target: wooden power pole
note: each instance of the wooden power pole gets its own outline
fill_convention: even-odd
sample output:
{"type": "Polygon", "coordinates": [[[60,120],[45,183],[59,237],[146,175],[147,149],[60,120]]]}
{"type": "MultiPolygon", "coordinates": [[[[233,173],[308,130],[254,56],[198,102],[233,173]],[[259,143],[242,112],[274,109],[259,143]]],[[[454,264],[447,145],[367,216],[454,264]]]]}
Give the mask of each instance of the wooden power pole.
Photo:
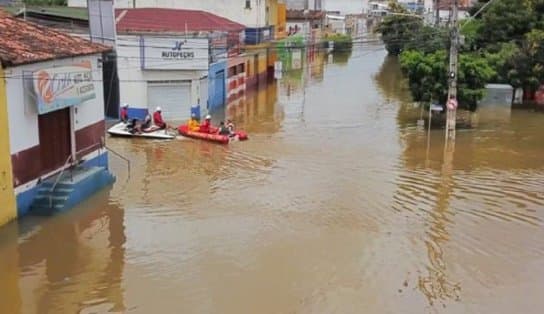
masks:
{"type": "Polygon", "coordinates": [[[450,61],[449,68],[449,87],[447,105],[446,140],[454,140],[455,138],[456,121],[457,99],[457,83],[459,43],[459,32],[458,9],[458,4],[459,0],[452,0],[452,16],[451,27],[452,25],[451,34],[450,61]]]}

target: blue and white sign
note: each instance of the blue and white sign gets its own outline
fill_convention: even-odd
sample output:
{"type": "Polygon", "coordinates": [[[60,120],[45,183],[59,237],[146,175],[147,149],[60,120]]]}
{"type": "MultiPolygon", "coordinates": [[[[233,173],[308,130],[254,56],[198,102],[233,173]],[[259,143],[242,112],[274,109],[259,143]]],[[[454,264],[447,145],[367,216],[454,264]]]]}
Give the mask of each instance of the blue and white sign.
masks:
{"type": "Polygon", "coordinates": [[[156,70],[208,70],[209,64],[209,51],[210,47],[208,38],[185,38],[181,37],[143,37],[141,40],[141,51],[142,65],[143,69],[156,70]]]}

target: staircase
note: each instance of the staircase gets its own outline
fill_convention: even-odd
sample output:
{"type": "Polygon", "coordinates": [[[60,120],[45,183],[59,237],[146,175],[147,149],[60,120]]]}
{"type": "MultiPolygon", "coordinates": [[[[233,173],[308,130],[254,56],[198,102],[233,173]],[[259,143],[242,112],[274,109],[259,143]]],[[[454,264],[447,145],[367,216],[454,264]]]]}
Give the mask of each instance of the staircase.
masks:
{"type": "Polygon", "coordinates": [[[116,178],[104,167],[84,167],[78,166],[71,170],[68,170],[61,174],[62,177],[55,176],[47,180],[40,184],[37,194],[33,201],[31,208],[30,213],[36,215],[51,215],[68,210],[72,208],[92,195],[104,187],[114,182],[116,178]]]}

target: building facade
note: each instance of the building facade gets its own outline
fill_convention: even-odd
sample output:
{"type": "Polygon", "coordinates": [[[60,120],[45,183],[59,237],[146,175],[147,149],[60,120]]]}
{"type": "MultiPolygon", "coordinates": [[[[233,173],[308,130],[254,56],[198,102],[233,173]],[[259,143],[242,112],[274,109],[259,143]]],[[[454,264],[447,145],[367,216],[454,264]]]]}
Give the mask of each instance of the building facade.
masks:
{"type": "Polygon", "coordinates": [[[239,53],[244,26],[224,18],[202,11],[150,8],[140,9],[117,9],[117,35],[116,46],[120,84],[121,103],[129,103],[132,109],[131,115],[141,116],[158,106],[162,108],[165,120],[182,121],[190,117],[192,107],[199,107],[210,112],[222,107],[226,102],[227,57],[239,53]],[[163,19],[155,24],[150,24],[149,21],[159,16],[163,19]]]}
{"type": "MultiPolygon", "coordinates": [[[[274,11],[278,4],[278,0],[243,0],[234,2],[230,0],[200,0],[196,1],[192,0],[118,0],[114,2],[116,8],[168,8],[175,9],[198,10],[212,13],[229,19],[250,27],[261,27],[273,25],[274,11]]],[[[87,0],[68,0],[68,6],[75,7],[87,7],[87,0]]]]}
{"type": "Polygon", "coordinates": [[[0,41],[3,48],[0,52],[0,60],[4,69],[6,103],[9,132],[9,150],[11,158],[12,184],[16,196],[17,216],[23,216],[31,210],[42,211],[57,211],[70,208],[114,180],[108,170],[107,153],[103,147],[105,131],[101,59],[109,48],[58,32],[0,13],[0,41]],[[66,170],[72,174],[71,182],[65,182],[64,177],[54,177],[66,170]],[[62,186],[64,194],[57,193],[57,183],[62,186]],[[48,197],[49,205],[43,202],[48,197]]]}

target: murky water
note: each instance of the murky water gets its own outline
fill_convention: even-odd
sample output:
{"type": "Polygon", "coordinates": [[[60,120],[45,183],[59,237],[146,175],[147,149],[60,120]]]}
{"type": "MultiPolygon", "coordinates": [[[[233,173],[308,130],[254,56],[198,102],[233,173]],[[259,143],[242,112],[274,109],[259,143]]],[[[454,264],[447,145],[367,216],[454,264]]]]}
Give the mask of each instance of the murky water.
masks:
{"type": "Polygon", "coordinates": [[[319,55],[311,56],[313,64],[304,71],[291,71],[279,82],[247,95],[246,103],[234,104],[225,112],[252,135],[250,141],[224,146],[189,140],[158,142],[110,139],[107,145],[131,159],[130,167],[112,155],[111,164],[118,177],[116,184],[70,213],[47,219],[30,217],[0,230],[0,313],[452,313],[543,313],[544,301],[544,114],[527,111],[496,112],[481,111],[473,118],[475,128],[459,131],[454,151],[444,151],[444,131],[433,129],[429,137],[418,121],[422,115],[420,108],[411,104],[396,63],[378,48],[359,48],[350,55],[332,59],[319,55]]]}

